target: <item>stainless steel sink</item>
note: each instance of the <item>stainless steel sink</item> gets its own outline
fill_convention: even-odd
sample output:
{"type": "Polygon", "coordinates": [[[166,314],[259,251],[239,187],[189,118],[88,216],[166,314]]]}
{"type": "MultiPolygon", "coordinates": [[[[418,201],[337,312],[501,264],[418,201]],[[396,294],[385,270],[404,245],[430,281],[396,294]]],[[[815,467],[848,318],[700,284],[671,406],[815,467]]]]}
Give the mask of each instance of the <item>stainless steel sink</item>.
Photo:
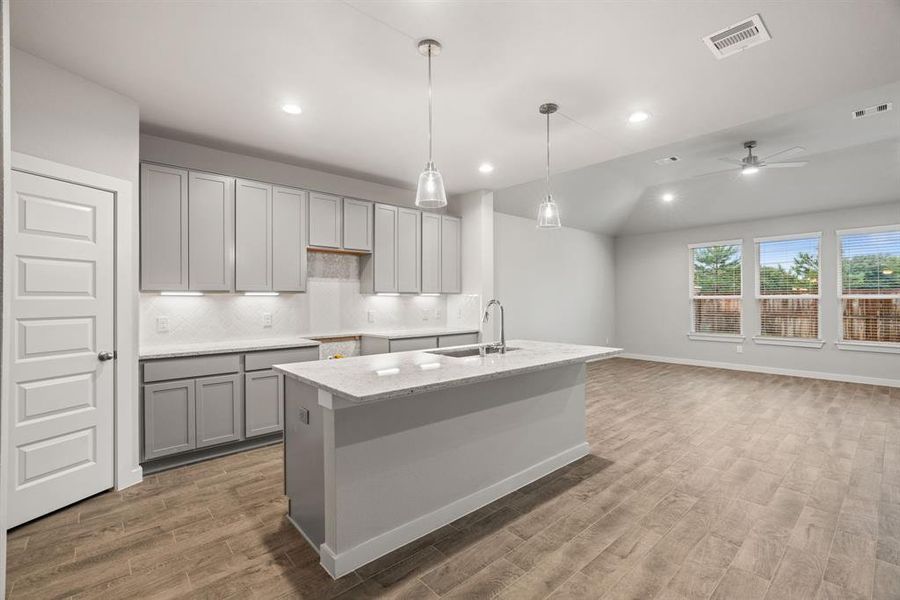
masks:
{"type": "MultiPolygon", "coordinates": [[[[477,356],[481,355],[498,353],[499,349],[493,346],[488,346],[481,345],[477,346],[442,350],[441,349],[427,351],[430,353],[459,358],[477,356]]],[[[505,350],[508,352],[516,350],[518,348],[508,348],[505,350]]]]}

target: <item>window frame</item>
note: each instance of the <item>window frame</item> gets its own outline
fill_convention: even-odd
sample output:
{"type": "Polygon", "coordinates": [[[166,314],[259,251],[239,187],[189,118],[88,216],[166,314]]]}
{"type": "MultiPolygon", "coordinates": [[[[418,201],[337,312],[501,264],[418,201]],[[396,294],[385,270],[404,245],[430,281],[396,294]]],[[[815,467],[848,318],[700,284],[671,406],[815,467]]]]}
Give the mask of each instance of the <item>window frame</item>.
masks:
{"type": "Polygon", "coordinates": [[[744,239],[735,239],[709,242],[691,243],[687,245],[688,273],[688,297],[689,327],[688,338],[697,341],[730,342],[742,342],[746,339],[744,333],[744,308],[743,304],[745,263],[744,239]],[[694,294],[694,262],[693,253],[695,249],[700,248],[716,247],[717,246],[738,246],[740,250],[740,259],[741,263],[739,287],[740,293],[736,295],[710,295],[698,296],[694,294]],[[694,299],[736,299],[740,300],[741,309],[739,322],[740,326],[740,333],[736,334],[697,332],[696,328],[694,310],[694,299]]]}
{"type": "Polygon", "coordinates": [[[843,294],[843,237],[849,235],[900,231],[900,223],[893,224],[841,229],[835,231],[836,261],[836,286],[838,310],[837,327],[835,346],[841,350],[886,353],[900,353],[900,343],[890,342],[874,342],[854,340],[845,340],[844,335],[844,299],[900,299],[900,294],[843,294]]]}
{"type": "Polygon", "coordinates": [[[765,345],[774,345],[813,348],[822,348],[826,342],[822,337],[822,292],[823,286],[822,275],[823,271],[822,248],[823,231],[815,232],[757,237],[753,239],[755,256],[754,265],[754,274],[755,278],[754,297],[757,308],[757,333],[752,337],[755,343],[765,345]],[[789,241],[805,239],[816,239],[818,243],[817,256],[819,263],[819,279],[816,294],[799,294],[783,295],[761,294],[761,262],[760,258],[761,244],[767,242],[789,241]],[[817,326],[818,336],[814,338],[785,337],[767,336],[762,335],[762,323],[761,300],[768,299],[786,299],[817,299],[817,326]]]}

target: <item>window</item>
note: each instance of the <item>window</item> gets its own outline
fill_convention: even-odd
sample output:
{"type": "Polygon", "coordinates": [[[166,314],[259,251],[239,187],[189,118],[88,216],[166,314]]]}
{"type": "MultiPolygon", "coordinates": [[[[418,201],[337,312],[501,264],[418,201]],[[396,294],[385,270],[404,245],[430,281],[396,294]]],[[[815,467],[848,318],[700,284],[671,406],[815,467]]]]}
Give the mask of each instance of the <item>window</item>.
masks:
{"type": "Polygon", "coordinates": [[[842,341],[869,344],[900,345],[900,224],[895,226],[838,232],[841,259],[840,290],[842,309],[842,341]]]}
{"type": "Polygon", "coordinates": [[[770,338],[816,340],[819,335],[819,251],[821,233],[785,237],[756,239],[758,268],[756,293],[760,311],[760,341],[770,338]]]}
{"type": "Polygon", "coordinates": [[[728,335],[735,336],[741,334],[741,318],[742,310],[741,241],[691,245],[690,249],[691,255],[691,282],[692,334],[728,335]]]}

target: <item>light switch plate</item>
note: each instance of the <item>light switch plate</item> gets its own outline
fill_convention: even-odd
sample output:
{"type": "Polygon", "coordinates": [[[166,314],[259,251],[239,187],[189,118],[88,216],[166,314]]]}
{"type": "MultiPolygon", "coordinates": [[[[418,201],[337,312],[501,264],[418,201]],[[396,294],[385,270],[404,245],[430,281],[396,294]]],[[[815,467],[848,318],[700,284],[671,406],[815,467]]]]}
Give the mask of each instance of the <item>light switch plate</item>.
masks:
{"type": "Polygon", "coordinates": [[[169,331],[169,321],[167,316],[161,316],[156,318],[156,328],[158,333],[165,333],[169,331]]]}
{"type": "Polygon", "coordinates": [[[739,353],[743,353],[743,346],[741,345],[737,345],[736,348],[736,352],[739,353]]]}
{"type": "Polygon", "coordinates": [[[272,314],[270,313],[264,313],[263,316],[263,327],[267,328],[272,327],[273,319],[272,314]]]}
{"type": "Polygon", "coordinates": [[[375,321],[375,311],[371,310],[367,310],[367,319],[369,323],[374,323],[375,321]]]}

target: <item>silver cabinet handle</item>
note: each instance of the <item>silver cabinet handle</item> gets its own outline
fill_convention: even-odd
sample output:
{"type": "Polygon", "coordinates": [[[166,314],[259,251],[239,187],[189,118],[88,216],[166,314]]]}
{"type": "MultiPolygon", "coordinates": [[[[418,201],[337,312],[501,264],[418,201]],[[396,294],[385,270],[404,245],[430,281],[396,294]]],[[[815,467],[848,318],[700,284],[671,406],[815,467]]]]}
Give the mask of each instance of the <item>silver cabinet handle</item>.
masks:
{"type": "Polygon", "coordinates": [[[107,361],[116,358],[115,352],[104,351],[97,354],[100,361],[107,361]]]}

